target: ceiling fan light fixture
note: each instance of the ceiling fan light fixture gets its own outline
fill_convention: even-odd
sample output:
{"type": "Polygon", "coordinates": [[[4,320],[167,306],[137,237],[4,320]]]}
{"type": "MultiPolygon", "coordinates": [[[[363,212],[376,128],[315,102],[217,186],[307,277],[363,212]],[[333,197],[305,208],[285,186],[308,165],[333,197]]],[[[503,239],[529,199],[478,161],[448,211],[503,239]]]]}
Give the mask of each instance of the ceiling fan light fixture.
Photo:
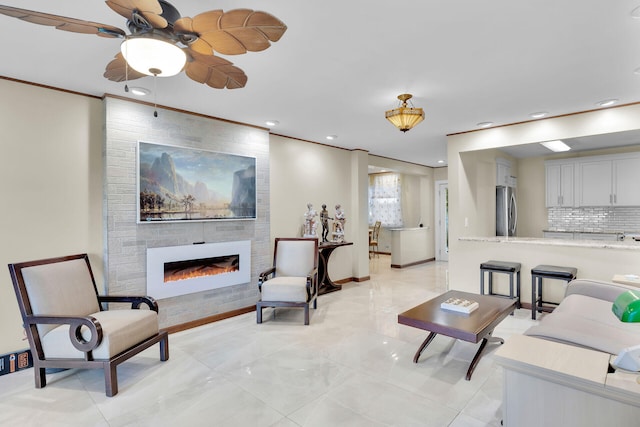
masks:
{"type": "Polygon", "coordinates": [[[148,75],[155,75],[161,77],[166,77],[173,76],[181,72],[185,65],[187,58],[185,52],[180,48],[174,44],[157,38],[147,37],[136,37],[134,38],[127,38],[121,45],[121,52],[130,67],[139,72],[148,75]]]}
{"type": "Polygon", "coordinates": [[[402,132],[406,132],[411,129],[424,120],[425,115],[422,108],[407,107],[407,101],[413,96],[410,94],[402,94],[397,97],[401,102],[401,105],[397,108],[385,112],[385,118],[388,120],[402,132]]]}

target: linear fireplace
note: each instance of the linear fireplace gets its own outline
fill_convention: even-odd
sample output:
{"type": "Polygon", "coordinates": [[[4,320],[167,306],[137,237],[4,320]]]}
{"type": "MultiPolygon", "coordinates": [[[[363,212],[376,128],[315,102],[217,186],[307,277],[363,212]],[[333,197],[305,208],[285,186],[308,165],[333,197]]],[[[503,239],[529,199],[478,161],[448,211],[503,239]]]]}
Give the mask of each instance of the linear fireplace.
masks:
{"type": "Polygon", "coordinates": [[[161,299],[250,282],[251,268],[251,241],[228,242],[154,248],[147,248],[147,294],[157,299],[161,299]]]}

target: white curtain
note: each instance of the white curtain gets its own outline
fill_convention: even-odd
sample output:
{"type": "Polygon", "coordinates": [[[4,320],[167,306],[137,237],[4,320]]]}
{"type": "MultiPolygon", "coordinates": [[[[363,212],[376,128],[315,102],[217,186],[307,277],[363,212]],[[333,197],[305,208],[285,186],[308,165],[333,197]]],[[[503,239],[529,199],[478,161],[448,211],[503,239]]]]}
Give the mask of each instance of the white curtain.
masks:
{"type": "Polygon", "coordinates": [[[377,174],[371,176],[369,188],[369,224],[372,225],[377,221],[381,221],[383,227],[403,227],[402,215],[401,182],[401,176],[398,174],[377,174]]]}

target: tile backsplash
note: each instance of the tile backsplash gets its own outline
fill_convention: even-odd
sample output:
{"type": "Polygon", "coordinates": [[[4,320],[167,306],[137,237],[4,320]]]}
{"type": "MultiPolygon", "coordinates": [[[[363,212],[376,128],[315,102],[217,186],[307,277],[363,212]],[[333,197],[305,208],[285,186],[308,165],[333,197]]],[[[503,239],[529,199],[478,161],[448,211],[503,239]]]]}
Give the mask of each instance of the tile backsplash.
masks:
{"type": "Polygon", "coordinates": [[[593,232],[640,232],[640,207],[595,207],[565,208],[555,207],[553,208],[548,208],[548,219],[549,229],[554,230],[563,230],[593,232]]]}

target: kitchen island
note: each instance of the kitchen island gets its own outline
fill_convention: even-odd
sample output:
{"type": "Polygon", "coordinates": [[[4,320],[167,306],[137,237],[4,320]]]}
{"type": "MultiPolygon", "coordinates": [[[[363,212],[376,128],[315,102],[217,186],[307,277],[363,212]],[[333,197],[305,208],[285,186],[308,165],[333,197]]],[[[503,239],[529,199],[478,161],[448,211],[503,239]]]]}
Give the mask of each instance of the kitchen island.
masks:
{"type": "MultiPolygon", "coordinates": [[[[521,263],[521,299],[524,307],[530,307],[531,281],[530,269],[538,265],[551,265],[573,267],[577,268],[577,277],[610,281],[615,274],[640,274],[640,242],[628,241],[569,240],[519,237],[461,237],[451,243],[451,252],[457,254],[449,260],[449,289],[480,293],[480,264],[489,260],[496,260],[521,263]]],[[[550,281],[545,289],[545,298],[548,294],[552,301],[562,299],[565,285],[558,281],[550,281]]],[[[496,292],[501,293],[500,289],[504,286],[504,292],[508,294],[508,281],[499,281],[496,292]]]]}
{"type": "Polygon", "coordinates": [[[423,263],[430,261],[429,257],[428,236],[428,227],[418,227],[414,228],[402,228],[390,229],[391,235],[391,268],[401,268],[423,263]]]}

